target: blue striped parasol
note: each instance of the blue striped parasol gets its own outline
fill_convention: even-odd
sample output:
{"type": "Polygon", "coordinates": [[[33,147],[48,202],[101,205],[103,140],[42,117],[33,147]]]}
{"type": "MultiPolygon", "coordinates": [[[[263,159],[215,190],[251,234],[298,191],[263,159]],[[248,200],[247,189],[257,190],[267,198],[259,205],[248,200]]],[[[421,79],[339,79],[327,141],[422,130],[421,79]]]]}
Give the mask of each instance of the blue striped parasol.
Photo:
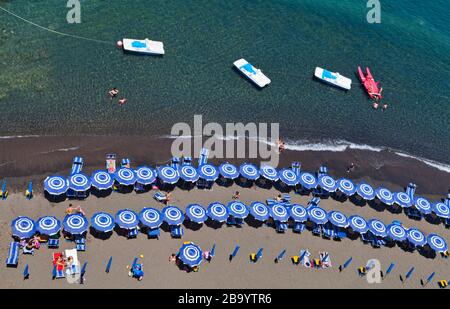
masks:
{"type": "Polygon", "coordinates": [[[308,189],[315,189],[318,183],[316,178],[311,173],[305,172],[303,172],[300,174],[299,181],[303,188],[308,189]]]}
{"type": "Polygon", "coordinates": [[[21,239],[27,238],[31,238],[35,233],[36,232],[36,228],[35,224],[33,220],[29,218],[24,216],[20,216],[13,220],[11,224],[12,234],[12,235],[17,237],[21,239]]]}
{"type": "Polygon", "coordinates": [[[240,218],[243,219],[247,217],[249,213],[248,209],[247,209],[246,205],[241,202],[237,201],[233,201],[228,204],[227,207],[229,215],[230,215],[236,218],[240,218]]]}
{"type": "Polygon", "coordinates": [[[329,192],[334,192],[337,190],[338,186],[336,182],[331,176],[327,175],[321,175],[323,176],[319,176],[318,183],[319,186],[323,189],[329,192]]]}
{"type": "Polygon", "coordinates": [[[363,217],[357,215],[353,215],[348,218],[349,225],[352,229],[352,230],[361,234],[363,234],[367,232],[369,228],[366,221],[363,217]]]}
{"type": "Polygon", "coordinates": [[[227,208],[223,204],[216,202],[209,204],[207,211],[207,214],[211,219],[219,222],[223,222],[227,220],[228,216],[229,216],[227,208]]]}
{"type": "Polygon", "coordinates": [[[260,175],[266,179],[272,181],[277,181],[279,177],[278,174],[277,170],[273,167],[268,165],[264,165],[260,167],[260,175]]]}
{"type": "Polygon", "coordinates": [[[342,213],[338,211],[333,211],[328,213],[328,219],[334,226],[346,228],[349,224],[346,216],[342,213]]]}
{"type": "Polygon", "coordinates": [[[357,186],[356,191],[359,196],[368,201],[371,200],[373,200],[375,197],[375,192],[371,186],[369,184],[365,183],[361,183],[357,186]]]}
{"type": "Polygon", "coordinates": [[[417,196],[414,200],[414,205],[421,213],[426,214],[430,214],[432,210],[432,207],[430,202],[425,198],[421,196],[417,196]]]}
{"type": "Polygon", "coordinates": [[[100,232],[106,233],[110,232],[114,229],[115,223],[114,219],[110,214],[103,212],[96,212],[91,218],[91,227],[100,232]]]}
{"type": "Polygon", "coordinates": [[[249,210],[250,213],[256,220],[264,222],[265,221],[269,218],[269,211],[267,207],[264,203],[258,202],[254,202],[250,205],[249,210]]]}
{"type": "Polygon", "coordinates": [[[91,185],[99,190],[107,190],[111,188],[112,188],[114,181],[110,174],[105,171],[101,170],[99,170],[94,172],[91,176],[91,185]]]}
{"type": "Polygon", "coordinates": [[[303,222],[307,220],[308,219],[308,215],[306,210],[304,206],[297,204],[292,204],[294,205],[290,205],[289,210],[290,216],[294,222],[303,222]]]}
{"type": "Polygon", "coordinates": [[[215,181],[219,176],[219,172],[216,167],[210,164],[205,164],[199,167],[198,168],[198,173],[200,177],[201,178],[207,181],[215,181]]]}
{"type": "Polygon", "coordinates": [[[172,184],[173,184],[177,183],[180,177],[178,172],[173,167],[169,166],[165,165],[167,166],[162,166],[158,168],[157,172],[158,176],[159,179],[165,183],[172,184]]]}
{"type": "Polygon", "coordinates": [[[425,236],[419,229],[415,228],[411,228],[406,232],[406,236],[409,242],[410,241],[413,245],[418,246],[424,246],[427,242],[427,240],[425,236]]]}
{"type": "Polygon", "coordinates": [[[155,182],[156,180],[156,172],[152,169],[146,166],[141,166],[143,167],[140,167],[135,171],[137,179],[136,182],[141,184],[144,185],[149,185],[155,182]]]}
{"type": "Polygon", "coordinates": [[[56,217],[52,216],[44,216],[39,219],[36,224],[37,225],[36,229],[40,234],[45,235],[51,236],[56,234],[60,231],[61,227],[61,222],[56,217]]]}
{"type": "Polygon", "coordinates": [[[344,178],[339,178],[341,179],[337,180],[338,190],[348,196],[352,196],[356,192],[356,188],[354,184],[351,180],[344,178]]]}
{"type": "Polygon", "coordinates": [[[385,224],[381,221],[377,219],[372,219],[368,221],[369,230],[376,236],[382,237],[386,237],[387,235],[387,230],[385,224]]]}
{"type": "Polygon", "coordinates": [[[180,177],[185,181],[188,182],[196,182],[199,178],[200,177],[198,173],[196,168],[190,165],[182,165],[179,170],[180,177]]]}
{"type": "Polygon", "coordinates": [[[435,214],[439,217],[447,219],[450,218],[450,207],[441,202],[437,202],[432,205],[432,209],[435,214]]]}
{"type": "Polygon", "coordinates": [[[179,251],[178,256],[179,259],[186,265],[193,267],[200,265],[202,261],[202,256],[203,254],[201,248],[193,243],[185,243],[187,244],[183,244],[179,251]]]}
{"type": "Polygon", "coordinates": [[[84,192],[90,189],[91,185],[91,182],[89,178],[85,175],[81,173],[70,175],[68,180],[69,182],[69,189],[79,192],[84,192]]]}
{"type": "Polygon", "coordinates": [[[219,166],[219,172],[224,178],[229,179],[235,179],[239,176],[239,172],[237,168],[233,165],[229,163],[224,163],[219,166]]]}
{"type": "Polygon", "coordinates": [[[162,224],[163,220],[163,216],[160,211],[154,208],[148,207],[147,208],[143,208],[141,212],[139,214],[139,219],[142,225],[143,225],[151,229],[157,228],[162,224]]]}
{"type": "Polygon", "coordinates": [[[65,217],[63,221],[63,227],[65,231],[73,235],[77,235],[82,234],[87,231],[88,226],[88,222],[86,218],[83,215],[79,214],[70,214],[65,217]]]}
{"type": "Polygon", "coordinates": [[[281,181],[288,186],[294,186],[298,184],[299,182],[299,178],[295,172],[291,169],[286,168],[284,169],[283,169],[278,172],[278,176],[281,181]]]}
{"type": "Polygon", "coordinates": [[[404,192],[398,192],[394,193],[394,202],[403,208],[407,208],[411,206],[412,206],[412,201],[409,195],[404,192]]]}
{"type": "Polygon", "coordinates": [[[133,229],[137,227],[139,223],[138,217],[136,213],[132,210],[127,209],[123,209],[118,211],[115,217],[115,222],[120,228],[127,229],[133,229]]]}
{"type": "Polygon", "coordinates": [[[429,234],[427,237],[427,242],[428,244],[434,251],[439,252],[444,252],[448,249],[446,241],[440,236],[436,234],[429,234]]]}
{"type": "Polygon", "coordinates": [[[325,224],[328,220],[327,216],[327,212],[321,208],[317,206],[316,207],[312,207],[307,209],[309,219],[313,222],[317,224],[325,224]]]}
{"type": "Polygon", "coordinates": [[[54,175],[56,176],[51,176],[47,177],[44,181],[44,190],[48,192],[51,195],[60,195],[66,193],[69,187],[69,184],[67,180],[61,176],[60,176],[54,175]]]}
{"type": "Polygon", "coordinates": [[[405,229],[400,225],[396,224],[391,224],[387,226],[387,235],[395,241],[402,241],[406,240],[407,236],[405,229]]]}
{"type": "Polygon", "coordinates": [[[386,188],[382,187],[380,187],[375,190],[376,196],[381,202],[387,205],[392,205],[394,202],[394,197],[391,191],[386,188]]]}
{"type": "Polygon", "coordinates": [[[241,175],[242,176],[247,179],[250,180],[256,180],[260,175],[258,168],[254,165],[249,163],[245,163],[241,165],[239,171],[241,175]]]}
{"type": "Polygon", "coordinates": [[[173,225],[181,225],[183,222],[185,217],[184,216],[183,212],[178,207],[174,206],[167,206],[162,209],[163,216],[164,216],[163,220],[168,223],[166,224],[173,225]]]}
{"type": "Polygon", "coordinates": [[[120,184],[125,186],[134,185],[136,181],[137,178],[135,172],[131,169],[124,167],[122,167],[118,169],[114,175],[115,180],[120,184]]]}
{"type": "Polygon", "coordinates": [[[192,221],[200,224],[206,221],[207,220],[207,216],[206,211],[201,205],[197,204],[191,204],[187,206],[186,210],[186,214],[188,218],[192,221]]]}
{"type": "Polygon", "coordinates": [[[289,214],[287,210],[283,205],[279,204],[276,204],[271,207],[270,206],[269,211],[270,215],[274,220],[282,222],[286,222],[289,218],[289,214]]]}

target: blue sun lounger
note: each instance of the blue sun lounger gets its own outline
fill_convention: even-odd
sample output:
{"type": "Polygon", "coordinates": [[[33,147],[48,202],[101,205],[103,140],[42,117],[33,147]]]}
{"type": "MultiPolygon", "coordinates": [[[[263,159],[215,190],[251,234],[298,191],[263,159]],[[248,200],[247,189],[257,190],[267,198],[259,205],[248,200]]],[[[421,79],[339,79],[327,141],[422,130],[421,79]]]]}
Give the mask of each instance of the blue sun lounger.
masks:
{"type": "Polygon", "coordinates": [[[243,219],[239,218],[236,218],[232,216],[229,216],[226,221],[226,223],[227,225],[242,226],[243,222],[243,219]]]}
{"type": "Polygon", "coordinates": [[[131,160],[128,158],[123,158],[121,161],[121,167],[130,168],[131,166],[131,160]]]}
{"type": "Polygon", "coordinates": [[[63,270],[57,270],[57,269],[56,265],[53,266],[52,275],[52,279],[58,279],[65,278],[65,274],[63,270]]]}
{"type": "Polygon", "coordinates": [[[307,206],[308,208],[312,207],[316,207],[319,206],[320,200],[321,199],[317,197],[313,197],[308,203],[307,206]]]}
{"type": "Polygon", "coordinates": [[[71,175],[80,173],[82,171],[83,163],[83,159],[84,158],[76,156],[78,157],[74,157],[73,159],[71,171],[71,175]]]}
{"type": "Polygon", "coordinates": [[[294,222],[293,231],[293,232],[297,233],[301,233],[305,230],[306,226],[304,223],[300,222],[294,222]]]}
{"type": "Polygon", "coordinates": [[[5,199],[7,198],[8,194],[8,192],[6,186],[6,180],[3,180],[2,185],[0,192],[0,199],[6,200],[5,199]]]}
{"type": "Polygon", "coordinates": [[[109,273],[112,265],[112,257],[111,255],[108,261],[105,269],[105,273],[109,273]]]}
{"type": "Polygon", "coordinates": [[[299,162],[292,162],[291,167],[291,168],[297,176],[300,176],[301,168],[301,163],[299,162]]]}
{"type": "Polygon", "coordinates": [[[147,233],[149,239],[150,238],[154,238],[159,239],[160,234],[160,230],[159,228],[155,228],[153,229],[149,229],[147,233]]]}
{"type": "Polygon", "coordinates": [[[27,190],[25,192],[25,196],[27,200],[30,200],[33,196],[33,187],[32,182],[31,180],[28,184],[27,190]]]}
{"type": "Polygon", "coordinates": [[[207,164],[209,152],[209,150],[205,148],[202,148],[199,156],[198,165],[199,167],[203,165],[207,164]]]}
{"type": "Polygon", "coordinates": [[[29,279],[30,274],[29,273],[29,267],[27,263],[26,265],[23,272],[23,276],[24,280],[29,279]]]}
{"type": "Polygon", "coordinates": [[[79,251],[85,251],[86,249],[86,239],[84,237],[78,236],[76,238],[75,236],[76,250],[79,251]]]}
{"type": "Polygon", "coordinates": [[[171,226],[171,237],[174,238],[181,238],[183,236],[184,232],[183,228],[181,226],[177,225],[178,226],[171,226]]]}
{"type": "Polygon", "coordinates": [[[165,194],[159,191],[157,192],[153,195],[153,197],[154,199],[159,202],[165,202],[166,200],[167,199],[165,194]]]}
{"type": "Polygon", "coordinates": [[[192,157],[188,156],[183,158],[183,162],[182,165],[191,166],[192,166],[192,157]]]}
{"type": "Polygon", "coordinates": [[[34,247],[30,249],[29,249],[25,246],[23,247],[22,248],[22,252],[23,254],[34,255],[34,247]]]}
{"type": "Polygon", "coordinates": [[[175,157],[172,157],[171,163],[171,167],[175,169],[177,171],[179,170],[180,162],[181,162],[179,157],[173,156],[175,157]]]}
{"type": "Polygon", "coordinates": [[[312,234],[316,236],[320,236],[321,234],[321,226],[315,223],[313,223],[312,234]]]}
{"type": "Polygon", "coordinates": [[[57,238],[49,238],[48,242],[47,243],[47,247],[50,249],[55,249],[59,248],[59,239],[57,238]]]}
{"type": "Polygon", "coordinates": [[[330,223],[326,223],[326,224],[322,226],[322,236],[325,238],[330,239],[334,237],[334,232],[333,227],[330,223]]]}
{"type": "Polygon", "coordinates": [[[342,239],[347,237],[347,234],[344,229],[337,227],[335,227],[333,228],[334,234],[333,238],[336,240],[342,240],[342,239]]]}
{"type": "Polygon", "coordinates": [[[9,267],[17,267],[18,263],[19,253],[19,243],[17,242],[10,242],[10,245],[7,259],[6,260],[6,266],[9,267]]]}
{"type": "Polygon", "coordinates": [[[412,201],[414,200],[415,191],[417,187],[417,185],[413,183],[409,183],[407,187],[406,188],[405,193],[409,196],[412,201]]]}
{"type": "Polygon", "coordinates": [[[132,228],[134,229],[129,229],[127,233],[127,239],[131,239],[136,238],[139,232],[140,231],[136,228],[132,228]]]}
{"type": "Polygon", "coordinates": [[[412,219],[421,220],[422,218],[422,214],[417,208],[413,207],[407,207],[409,208],[405,208],[405,213],[408,217],[412,219]]]}
{"type": "Polygon", "coordinates": [[[285,222],[281,222],[277,220],[276,221],[275,219],[274,224],[275,222],[276,232],[281,233],[285,233],[287,231],[288,227],[287,223],[285,222]]]}
{"type": "Polygon", "coordinates": [[[278,203],[275,199],[269,198],[271,199],[267,199],[266,202],[266,203],[268,206],[272,206],[278,203]]]}

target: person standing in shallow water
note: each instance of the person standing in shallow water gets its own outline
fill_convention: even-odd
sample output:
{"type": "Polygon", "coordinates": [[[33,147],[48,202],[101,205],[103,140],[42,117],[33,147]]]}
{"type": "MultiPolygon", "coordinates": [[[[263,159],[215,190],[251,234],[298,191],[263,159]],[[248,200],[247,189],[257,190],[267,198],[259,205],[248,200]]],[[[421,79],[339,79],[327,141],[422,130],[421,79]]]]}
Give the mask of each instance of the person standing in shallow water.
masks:
{"type": "Polygon", "coordinates": [[[355,167],[355,163],[354,165],[353,161],[347,169],[347,173],[349,173],[353,171],[355,167]]]}

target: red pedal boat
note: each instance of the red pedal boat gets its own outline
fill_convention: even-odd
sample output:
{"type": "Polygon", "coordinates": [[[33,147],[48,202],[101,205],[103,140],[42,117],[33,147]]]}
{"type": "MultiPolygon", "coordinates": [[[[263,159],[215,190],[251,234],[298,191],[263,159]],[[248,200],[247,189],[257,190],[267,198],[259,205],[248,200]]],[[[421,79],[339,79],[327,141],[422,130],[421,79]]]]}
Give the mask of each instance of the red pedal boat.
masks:
{"type": "Polygon", "coordinates": [[[366,90],[370,98],[376,100],[381,100],[382,97],[381,92],[382,92],[382,88],[378,88],[378,82],[375,82],[375,81],[370,71],[366,66],[366,69],[367,75],[365,76],[361,68],[362,67],[358,67],[358,71],[360,79],[366,90]]]}

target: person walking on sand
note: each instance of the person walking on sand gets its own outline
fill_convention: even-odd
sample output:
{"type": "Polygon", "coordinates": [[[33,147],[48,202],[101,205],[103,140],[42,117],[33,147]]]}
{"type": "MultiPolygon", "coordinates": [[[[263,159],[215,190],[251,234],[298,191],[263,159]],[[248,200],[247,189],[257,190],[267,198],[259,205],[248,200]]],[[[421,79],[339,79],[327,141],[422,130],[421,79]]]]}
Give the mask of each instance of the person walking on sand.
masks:
{"type": "Polygon", "coordinates": [[[353,171],[355,167],[354,163],[352,162],[348,168],[347,169],[347,173],[349,173],[353,171]]]}
{"type": "Polygon", "coordinates": [[[109,96],[110,96],[111,100],[115,98],[118,95],[119,91],[116,87],[112,87],[114,88],[108,92],[109,96]]]}

